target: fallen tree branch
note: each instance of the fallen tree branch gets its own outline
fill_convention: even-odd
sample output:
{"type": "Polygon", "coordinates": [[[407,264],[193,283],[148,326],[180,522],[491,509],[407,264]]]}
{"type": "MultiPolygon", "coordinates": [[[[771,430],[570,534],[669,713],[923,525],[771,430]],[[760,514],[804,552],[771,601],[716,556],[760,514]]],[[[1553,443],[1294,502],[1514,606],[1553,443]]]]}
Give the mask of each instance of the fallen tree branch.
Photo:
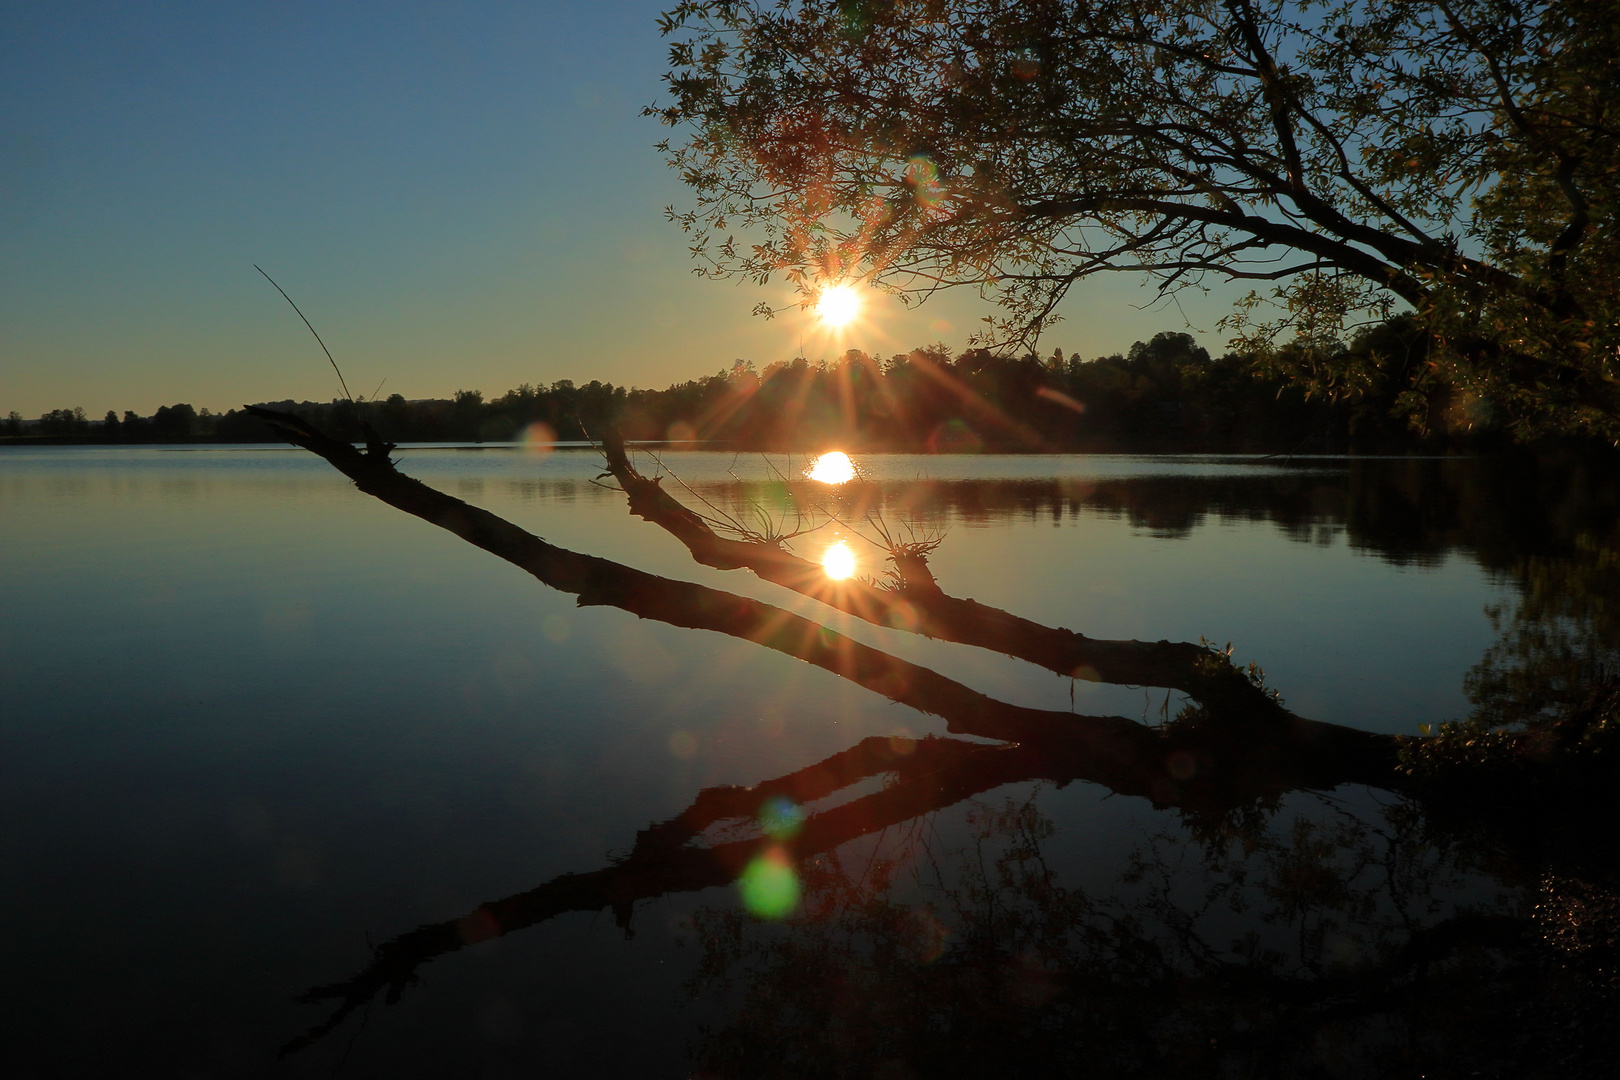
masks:
{"type": "MultiPolygon", "coordinates": [[[[1082,756],[1091,777],[1119,791],[1144,794],[1165,803],[1163,792],[1190,784],[1216,802],[1227,799],[1226,791],[1326,789],[1350,782],[1394,789],[1406,787],[1407,777],[1397,769],[1402,739],[1283,714],[1252,724],[1252,713],[1226,713],[1194,723],[1149,728],[1123,717],[1100,717],[1022,707],[996,700],[938,673],[839,634],[818,623],[767,604],[701,585],[660,577],[612,561],[560,548],[487,511],[453,498],[397,471],[389,457],[392,448],[367,428],[367,451],[328,437],[294,415],[250,405],[249,410],[294,442],[327,460],[368,495],[440,527],[526,571],[545,584],[577,596],[580,606],[611,606],[670,625],[709,630],[755,643],[803,660],[900,703],[944,719],[949,732],[1001,740],[1038,742],[1050,753],[1082,756]]],[[[1211,664],[1225,660],[1205,650],[1211,664]]]]}
{"type": "Polygon", "coordinates": [[[388,456],[393,447],[370,434],[367,452],[326,436],[295,416],[258,407],[248,408],[296,444],[321,456],[366,492],[387,504],[440,527],[530,573],[546,585],[577,596],[579,606],[610,606],[673,626],[709,630],[756,643],[813,664],[886,697],[944,719],[951,732],[1009,741],[1043,737],[1061,729],[1067,739],[1090,740],[1093,753],[1126,769],[1156,742],[1150,730],[1124,717],[1090,717],[1012,705],[994,699],[935,672],[839,634],[818,623],[770,605],[702,585],[657,576],[599,557],[582,554],[553,545],[496,515],[438,491],[397,471],[388,456]]]}
{"type": "MultiPolygon", "coordinates": [[[[1061,739],[1065,753],[1085,753],[1098,778],[1119,790],[1150,792],[1163,775],[1167,751],[1164,732],[1121,717],[1099,717],[1028,708],[998,701],[938,673],[839,634],[818,623],[767,604],[701,585],[660,577],[612,561],[560,548],[485,510],[453,498],[397,471],[389,457],[392,448],[367,428],[367,451],[328,437],[294,415],[252,406],[248,409],[294,443],[321,456],[371,496],[444,529],[516,565],[551,587],[576,595],[581,606],[611,606],[670,625],[709,630],[750,641],[803,660],[900,703],[944,719],[950,732],[1010,741],[1061,739]]],[[[1222,774],[1272,777],[1285,788],[1329,788],[1346,782],[1389,787],[1403,782],[1396,769],[1400,739],[1280,713],[1249,724],[1252,713],[1226,713],[1184,731],[1211,765],[1223,762],[1222,774]]],[[[1225,660],[1204,649],[1205,660],[1213,666],[1225,660]]]]}
{"type": "Polygon", "coordinates": [[[732,539],[718,534],[706,519],[667,493],[658,478],[646,478],[631,463],[618,430],[609,423],[601,428],[607,468],[627,494],[630,512],[665,529],[684,544],[696,562],[721,570],[748,569],[760,577],[876,625],[907,630],[929,637],[979,647],[1027,661],[1063,676],[1120,685],[1163,687],[1182,691],[1213,710],[1228,714],[1247,713],[1249,721],[1286,725],[1298,719],[1229,663],[1216,663],[1208,647],[1183,642],[1092,639],[1068,629],[1049,627],[973,600],[953,597],[940,590],[922,555],[891,548],[900,584],[891,590],[853,579],[831,580],[820,565],[793,554],[775,543],[732,539]]]}
{"type": "MultiPolygon", "coordinates": [[[[1278,708],[1255,721],[1253,709],[1206,707],[1155,729],[1118,717],[1089,717],[1014,706],[768,604],[560,548],[492,514],[402,475],[388,456],[394,448],[367,429],[366,451],[328,437],[294,415],[248,407],[294,443],[319,455],[375,498],[452,533],[590,605],[606,605],[675,626],[712,630],[794,656],[913,708],[942,717],[952,732],[1004,740],[999,746],[954,739],[869,739],[820,763],[751,789],[709,788],[679,817],[643,830],[629,856],[595,872],[563,875],[531,890],[483,905],[459,919],[418,928],[377,948],[372,963],[355,978],[310,990],[302,1002],[338,1001],[335,1014],[283,1048],[287,1054],[318,1040],[378,993],[395,1002],[424,963],[466,946],[569,912],[610,909],[627,928],[636,901],[733,882],[768,842],[761,837],[702,844],[704,832],[717,823],[750,819],[774,795],[809,804],[874,774],[894,777],[884,789],[808,816],[795,835],[777,840],[789,858],[801,859],[1005,784],[1040,779],[1064,783],[1079,779],[1197,813],[1218,813],[1295,790],[1328,789],[1348,782],[1429,796],[1441,788],[1421,771],[1398,767],[1407,740],[1299,718],[1278,708]]],[[[1206,648],[1197,648],[1200,663],[1221,665],[1241,677],[1221,655],[1206,648]]]]}

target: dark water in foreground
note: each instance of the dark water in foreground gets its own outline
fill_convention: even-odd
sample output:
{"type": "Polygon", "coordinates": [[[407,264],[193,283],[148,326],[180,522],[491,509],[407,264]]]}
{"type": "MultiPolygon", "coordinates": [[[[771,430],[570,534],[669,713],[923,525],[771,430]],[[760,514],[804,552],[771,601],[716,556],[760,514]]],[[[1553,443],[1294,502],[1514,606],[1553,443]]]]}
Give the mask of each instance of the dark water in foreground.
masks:
{"type": "MultiPolygon", "coordinates": [[[[799,866],[765,863],[747,886],[792,910],[782,922],[748,915],[738,885],[667,891],[613,911],[565,913],[494,941],[463,925],[466,946],[424,965],[393,1006],[379,995],[324,1038],[278,1063],[276,1049],[332,1013],[297,996],[363,971],[375,945],[564,876],[602,870],[711,787],[761,785],[877,737],[941,736],[944,725],[760,647],[574,604],[486,554],[360,494],[318,460],[297,450],[45,448],[0,452],[0,994],[0,1074],[39,1078],[153,1072],[183,1076],[840,1076],[1043,1075],[1403,1075],[1440,1055],[1458,1069],[1538,1047],[1504,1034],[1506,1003],[1525,997],[1479,949],[1416,969],[1399,967],[1433,928],[1523,913],[1535,884],[1482,872],[1365,790],[1291,796],[1238,842],[1196,837],[1179,815],[1091,785],[1014,782],[874,828],[799,866]]],[[[1389,733],[1466,716],[1494,669],[1538,660],[1503,648],[1529,589],[1571,579],[1615,542],[1615,480],[1578,463],[1065,457],[895,457],[864,460],[865,479],[842,498],[882,507],[884,520],[945,538],[932,563],[945,590],[1097,637],[1229,641],[1301,715],[1389,733]]],[[[740,574],[708,571],[594,480],[600,459],[587,452],[421,449],[402,453],[404,470],[565,546],[778,603],[1015,703],[1158,722],[1182,704],[1162,691],[1077,684],[1012,660],[863,625],[740,574]]],[[[736,512],[842,504],[729,455],[675,452],[666,460],[696,492],[736,512]]],[[[1613,649],[1587,607],[1553,606],[1562,651],[1613,649]]],[[[747,811],[717,820],[695,846],[768,839],[747,811]]],[[[804,808],[823,812],[902,784],[890,769],[804,808]]],[[[809,556],[842,537],[874,574],[876,553],[836,523],[795,542],[809,556]]]]}

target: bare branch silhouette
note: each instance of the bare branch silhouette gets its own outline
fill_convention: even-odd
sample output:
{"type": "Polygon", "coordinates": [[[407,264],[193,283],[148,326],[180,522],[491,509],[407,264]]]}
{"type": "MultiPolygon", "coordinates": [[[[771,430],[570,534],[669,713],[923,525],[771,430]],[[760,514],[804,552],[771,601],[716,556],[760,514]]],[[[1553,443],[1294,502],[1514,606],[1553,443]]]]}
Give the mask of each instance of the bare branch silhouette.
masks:
{"type": "Polygon", "coordinates": [[[698,563],[724,570],[747,568],[762,578],[877,625],[909,630],[930,637],[974,646],[1022,659],[1061,675],[1115,684],[1165,687],[1185,692],[1210,708],[1249,715],[1251,720],[1286,725],[1300,721],[1237,669],[1218,660],[1204,644],[1100,640],[1063,628],[1051,628],[991,606],[944,594],[926,563],[934,542],[897,544],[885,533],[894,567],[892,588],[854,580],[831,581],[820,565],[789,552],[775,542],[729,538],[717,534],[705,517],[673,498],[656,478],[648,479],[633,467],[617,428],[606,424],[602,441],[608,468],[628,496],[630,512],[658,525],[683,543],[698,563]]]}

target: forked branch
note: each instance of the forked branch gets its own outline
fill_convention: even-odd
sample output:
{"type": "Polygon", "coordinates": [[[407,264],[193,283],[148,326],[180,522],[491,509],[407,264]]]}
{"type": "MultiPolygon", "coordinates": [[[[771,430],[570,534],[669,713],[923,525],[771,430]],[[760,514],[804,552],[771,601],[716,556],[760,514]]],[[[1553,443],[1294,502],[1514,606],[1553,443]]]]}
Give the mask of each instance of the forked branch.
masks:
{"type": "Polygon", "coordinates": [[[697,563],[724,570],[747,569],[764,579],[877,625],[909,630],[928,637],[974,646],[1027,661],[1060,675],[1120,685],[1161,687],[1182,691],[1213,710],[1254,723],[1287,726],[1299,720],[1217,654],[1198,644],[1094,639],[1068,629],[1049,627],[977,601],[950,596],[941,590],[927,566],[925,554],[890,543],[898,579],[896,588],[880,588],[855,579],[829,579],[822,567],[775,544],[733,539],[717,534],[706,520],[667,492],[657,478],[645,478],[632,464],[619,433],[611,424],[601,427],[607,468],[627,494],[630,512],[658,525],[683,543],[697,563]]]}
{"type": "MultiPolygon", "coordinates": [[[[492,513],[445,494],[399,472],[388,457],[393,447],[367,429],[367,451],[328,437],[297,416],[258,407],[248,408],[291,441],[321,456],[371,496],[444,529],[525,570],[547,585],[577,596],[580,606],[611,606],[673,626],[709,630],[755,643],[803,660],[900,703],[945,720],[949,732],[1002,740],[1039,743],[1049,752],[1082,757],[1091,777],[1118,790],[1151,794],[1167,765],[1165,729],[1149,728],[1122,717],[1091,716],[1029,708],[999,701],[929,669],[839,634],[821,624],[767,604],[702,585],[660,577],[602,558],[573,552],[547,542],[492,513]]],[[[1177,732],[1204,745],[1209,767],[1200,783],[1231,783],[1237,776],[1266,775],[1283,789],[1365,783],[1387,787],[1401,784],[1396,771],[1399,739],[1293,716],[1256,690],[1275,710],[1264,714],[1247,709],[1212,710],[1207,723],[1176,725],[1177,732]]],[[[1164,644],[1147,648],[1198,649],[1213,670],[1229,663],[1205,648],[1164,644]]]]}

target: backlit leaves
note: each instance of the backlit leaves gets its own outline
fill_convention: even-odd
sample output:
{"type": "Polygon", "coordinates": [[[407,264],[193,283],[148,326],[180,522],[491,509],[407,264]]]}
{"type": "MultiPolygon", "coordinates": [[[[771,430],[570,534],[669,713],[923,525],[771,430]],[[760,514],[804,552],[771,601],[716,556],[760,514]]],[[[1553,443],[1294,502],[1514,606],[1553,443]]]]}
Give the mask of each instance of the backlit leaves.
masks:
{"type": "Polygon", "coordinates": [[[692,234],[703,272],[764,279],[781,272],[859,274],[915,300],[955,284],[976,287],[1004,305],[992,337],[1028,341],[1077,279],[1108,268],[1146,272],[1166,291],[1221,278],[1265,282],[1232,325],[1245,345],[1302,343],[1293,355],[1311,355],[1397,304],[1417,311],[1435,340],[1433,377],[1412,393],[1472,396],[1524,436],[1555,429],[1620,437],[1615,217],[1620,28],[1597,0],[1345,0],[1003,0],[746,3],[681,3],[662,23],[673,41],[667,101],[648,111],[687,135],[668,152],[696,200],[674,218],[692,234]],[[749,244],[707,242],[720,232],[750,235],[749,244]]]}

